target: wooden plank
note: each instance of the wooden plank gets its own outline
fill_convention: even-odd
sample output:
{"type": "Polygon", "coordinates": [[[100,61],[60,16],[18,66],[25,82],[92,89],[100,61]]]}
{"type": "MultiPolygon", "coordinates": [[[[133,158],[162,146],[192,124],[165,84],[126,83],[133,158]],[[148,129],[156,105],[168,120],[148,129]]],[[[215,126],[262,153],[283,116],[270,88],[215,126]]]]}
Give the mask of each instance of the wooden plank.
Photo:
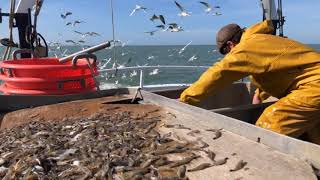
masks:
{"type": "Polygon", "coordinates": [[[176,100],[171,99],[148,92],[142,91],[144,101],[153,103],[154,104],[174,109],[182,113],[188,114],[198,119],[197,123],[203,124],[209,128],[222,128],[226,130],[244,137],[253,141],[257,141],[283,153],[292,155],[298,158],[305,160],[309,162],[315,167],[320,169],[320,146],[312,143],[306,142],[286,136],[264,129],[255,126],[235,119],[206,110],[186,104],[180,102],[176,100]]]}

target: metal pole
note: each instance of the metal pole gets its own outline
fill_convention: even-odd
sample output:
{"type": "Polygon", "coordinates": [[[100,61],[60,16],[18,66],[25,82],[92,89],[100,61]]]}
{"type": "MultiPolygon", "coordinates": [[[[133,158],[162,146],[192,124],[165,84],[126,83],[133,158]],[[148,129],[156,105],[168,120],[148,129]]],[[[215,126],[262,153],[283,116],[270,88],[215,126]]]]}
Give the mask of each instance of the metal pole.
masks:
{"type": "MultiPolygon", "coordinates": [[[[112,23],[112,29],[113,41],[114,45],[113,50],[113,59],[117,67],[116,51],[115,42],[115,30],[114,15],[113,0],[110,0],[111,9],[112,23]]],[[[117,72],[116,70],[115,77],[117,72]]]]}
{"type": "Polygon", "coordinates": [[[282,12],[282,0],[278,0],[278,12],[279,26],[279,36],[283,37],[284,36],[283,29],[284,20],[282,12]]]}
{"type": "Polygon", "coordinates": [[[144,85],[143,78],[143,74],[144,76],[143,71],[141,68],[140,73],[140,80],[139,87],[142,89],[144,85]]]}
{"type": "Polygon", "coordinates": [[[72,60],[72,58],[80,54],[85,53],[91,53],[104,49],[108,47],[110,47],[110,42],[108,41],[103,43],[102,43],[98,45],[83,50],[70,55],[63,58],[61,58],[60,57],[59,62],[62,63],[72,60]]]}

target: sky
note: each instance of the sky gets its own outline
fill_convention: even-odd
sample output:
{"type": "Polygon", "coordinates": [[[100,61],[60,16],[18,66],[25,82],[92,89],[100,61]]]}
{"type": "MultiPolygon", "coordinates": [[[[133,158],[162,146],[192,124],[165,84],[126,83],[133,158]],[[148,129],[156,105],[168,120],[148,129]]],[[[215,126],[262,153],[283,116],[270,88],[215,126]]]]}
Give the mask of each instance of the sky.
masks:
{"type": "MultiPolygon", "coordinates": [[[[218,11],[223,14],[220,16],[214,16],[206,15],[203,5],[199,4],[199,0],[179,0],[177,1],[193,14],[189,17],[178,17],[179,10],[175,5],[173,0],[113,0],[114,6],[115,28],[115,39],[119,39],[129,45],[173,45],[186,44],[191,41],[195,45],[208,45],[215,44],[215,36],[218,30],[223,26],[230,23],[236,23],[243,27],[248,27],[262,20],[262,11],[258,0],[206,0],[210,3],[221,7],[218,11]],[[184,32],[175,33],[167,32],[157,32],[153,37],[143,32],[155,30],[155,26],[159,24],[158,21],[154,23],[148,19],[154,14],[163,14],[168,23],[178,23],[183,27],[184,32]],[[138,12],[131,16],[129,15],[136,4],[142,5],[147,8],[147,12],[138,12]]],[[[38,30],[49,42],[64,42],[69,39],[78,40],[82,39],[72,31],[89,32],[98,32],[102,37],[91,37],[86,39],[87,44],[95,44],[112,39],[112,29],[110,0],[45,0],[38,22],[38,30]],[[64,25],[69,21],[75,20],[80,20],[86,22],[74,27],[64,25]],[[59,15],[70,10],[73,14],[64,21],[59,15]]],[[[284,30],[286,36],[307,44],[320,44],[320,15],[318,12],[320,5],[320,0],[310,0],[306,1],[296,0],[283,0],[283,13],[286,18],[284,30]]],[[[4,18],[2,24],[0,24],[0,38],[8,37],[8,29],[7,18],[4,18]]],[[[8,12],[10,0],[0,0],[0,6],[3,12],[8,12]]]]}

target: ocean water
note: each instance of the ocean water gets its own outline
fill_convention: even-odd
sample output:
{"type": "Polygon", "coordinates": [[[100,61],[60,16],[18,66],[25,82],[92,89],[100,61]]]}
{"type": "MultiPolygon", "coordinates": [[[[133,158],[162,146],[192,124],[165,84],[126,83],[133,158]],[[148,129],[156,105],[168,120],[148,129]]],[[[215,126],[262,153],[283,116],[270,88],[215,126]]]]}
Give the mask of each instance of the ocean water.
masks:
{"type": "MultiPolygon", "coordinates": [[[[110,49],[106,49],[96,53],[100,63],[98,65],[99,69],[105,69],[112,68],[117,62],[117,65],[122,67],[139,66],[145,65],[146,66],[171,65],[186,66],[210,66],[224,57],[218,53],[215,45],[191,45],[187,47],[182,51],[185,45],[177,45],[175,46],[131,46],[117,47],[110,49]],[[115,58],[112,57],[115,50],[115,58]]],[[[168,70],[163,69],[153,68],[144,72],[144,85],[167,84],[190,84],[197,80],[205,70],[196,68],[192,69],[166,69],[168,70]]],[[[119,70],[117,74],[101,73],[98,78],[101,85],[105,88],[115,87],[138,86],[139,84],[139,71],[134,72],[133,70],[125,71],[119,70]]],[[[49,56],[56,56],[61,57],[78,51],[83,48],[79,46],[62,46],[60,49],[56,47],[50,47],[49,56]]],[[[320,45],[310,45],[316,50],[320,51],[320,45]]],[[[4,51],[4,47],[0,47],[0,55],[4,51]]]]}

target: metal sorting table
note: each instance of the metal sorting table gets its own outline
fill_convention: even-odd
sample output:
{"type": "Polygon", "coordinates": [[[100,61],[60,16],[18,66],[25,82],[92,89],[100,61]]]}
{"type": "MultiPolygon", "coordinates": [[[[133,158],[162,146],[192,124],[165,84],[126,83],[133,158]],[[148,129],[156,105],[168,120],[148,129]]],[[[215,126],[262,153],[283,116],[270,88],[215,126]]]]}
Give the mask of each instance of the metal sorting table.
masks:
{"type": "MultiPolygon", "coordinates": [[[[211,167],[207,169],[195,172],[188,172],[187,175],[190,179],[282,179],[317,179],[310,165],[306,160],[318,168],[320,147],[316,145],[273,133],[225,116],[187,105],[181,103],[146,91],[142,91],[143,101],[139,104],[127,104],[133,95],[130,94],[126,95],[106,97],[96,99],[82,100],[44,106],[28,109],[15,111],[5,115],[0,128],[8,128],[35,120],[44,121],[58,120],[67,117],[89,117],[96,112],[101,111],[111,114],[122,112],[129,112],[137,116],[142,116],[147,114],[153,116],[161,116],[163,120],[159,123],[158,127],[161,134],[172,132],[172,137],[178,141],[198,141],[200,140],[210,145],[207,149],[212,150],[216,155],[216,159],[229,158],[225,165],[211,167]],[[193,136],[187,134],[191,131],[184,129],[167,128],[163,126],[166,124],[181,124],[194,130],[201,131],[193,136]],[[221,137],[213,141],[213,133],[204,130],[212,128],[223,128],[221,137]],[[234,172],[228,171],[233,168],[239,160],[244,160],[247,164],[244,169],[234,172]],[[256,142],[258,136],[261,143],[256,142]]],[[[210,162],[205,153],[201,151],[195,153],[202,156],[188,164],[186,168],[191,168],[205,162],[210,162]]],[[[172,160],[183,158],[178,155],[173,155],[172,160]]]]}

